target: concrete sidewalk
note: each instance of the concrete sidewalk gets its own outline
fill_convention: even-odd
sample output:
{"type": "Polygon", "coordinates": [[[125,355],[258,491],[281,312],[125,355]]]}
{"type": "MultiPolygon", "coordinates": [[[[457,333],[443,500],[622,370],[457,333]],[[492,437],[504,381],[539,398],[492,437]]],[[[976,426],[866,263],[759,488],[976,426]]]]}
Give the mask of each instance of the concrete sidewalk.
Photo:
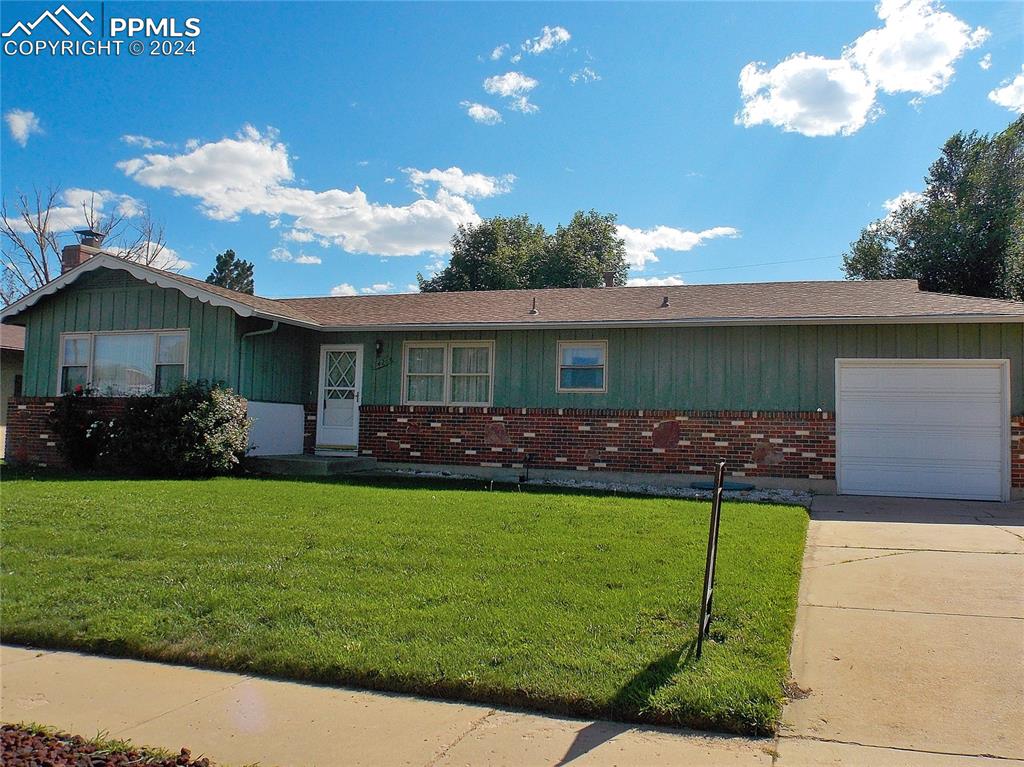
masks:
{"type": "Polygon", "coordinates": [[[221,763],[306,766],[413,765],[420,767],[467,765],[736,765],[772,765],[774,741],[693,733],[612,723],[555,718],[483,706],[272,680],[180,666],[5,646],[0,649],[0,719],[9,722],[37,722],[89,737],[101,732],[139,744],[177,749],[184,746],[221,763]]]}

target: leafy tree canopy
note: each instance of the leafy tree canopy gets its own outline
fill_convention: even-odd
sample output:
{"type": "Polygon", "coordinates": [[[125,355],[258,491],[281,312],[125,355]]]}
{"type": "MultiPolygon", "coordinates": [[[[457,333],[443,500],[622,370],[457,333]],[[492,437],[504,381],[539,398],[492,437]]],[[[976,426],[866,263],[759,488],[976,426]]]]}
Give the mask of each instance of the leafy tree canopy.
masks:
{"type": "Polygon", "coordinates": [[[925,180],[925,189],[921,198],[906,200],[886,217],[869,224],[844,256],[844,269],[848,279],[917,279],[924,290],[998,298],[1024,300],[1024,117],[1018,118],[999,134],[987,135],[957,133],[944,144],[939,158],[931,165],[925,180]]]}
{"type": "Polygon", "coordinates": [[[578,211],[567,226],[558,225],[555,234],[547,234],[542,224],[532,224],[526,214],[509,218],[497,216],[474,225],[461,226],[453,238],[451,259],[447,267],[429,280],[418,274],[420,290],[426,292],[472,290],[493,290],[568,287],[598,287],[604,284],[604,272],[612,272],[617,285],[625,284],[628,271],[624,241],[616,235],[616,216],[591,210],[586,213],[578,211]]]}
{"type": "Polygon", "coordinates": [[[205,282],[252,295],[254,291],[254,267],[251,262],[237,258],[235,253],[231,248],[217,256],[214,269],[206,279],[205,282]]]}

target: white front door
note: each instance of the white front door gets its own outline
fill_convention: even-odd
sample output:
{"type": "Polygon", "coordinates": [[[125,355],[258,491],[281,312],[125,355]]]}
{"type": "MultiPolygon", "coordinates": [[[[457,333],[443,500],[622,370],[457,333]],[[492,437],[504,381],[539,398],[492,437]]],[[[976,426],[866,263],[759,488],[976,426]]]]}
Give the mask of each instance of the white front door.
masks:
{"type": "Polygon", "coordinates": [[[359,404],[361,396],[362,364],[362,345],[323,345],[321,349],[316,444],[316,451],[356,453],[358,445],[359,404]]]}
{"type": "Polygon", "coordinates": [[[1005,360],[867,360],[837,359],[837,481],[839,493],[944,498],[996,500],[1008,499],[1009,483],[1009,367],[1005,360]]]}

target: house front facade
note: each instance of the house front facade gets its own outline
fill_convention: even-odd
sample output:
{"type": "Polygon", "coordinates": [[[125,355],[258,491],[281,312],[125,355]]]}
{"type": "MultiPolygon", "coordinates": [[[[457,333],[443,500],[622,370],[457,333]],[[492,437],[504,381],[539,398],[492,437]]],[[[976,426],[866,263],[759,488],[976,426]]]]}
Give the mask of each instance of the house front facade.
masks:
{"type": "Polygon", "coordinates": [[[835,492],[1007,500],[1024,492],[1024,303],[926,293],[912,281],[782,283],[273,299],[245,295],[85,249],[60,278],[4,310],[2,320],[26,328],[22,396],[10,401],[8,430],[23,437],[9,444],[8,459],[30,464],[59,465],[61,455],[46,423],[54,398],[81,385],[96,391],[113,412],[127,395],[169,390],[183,379],[223,382],[250,400],[254,454],[336,453],[366,456],[395,465],[442,468],[503,475],[531,472],[580,477],[636,477],[683,482],[708,476],[721,458],[729,474],[757,485],[802,487],[835,492]]]}

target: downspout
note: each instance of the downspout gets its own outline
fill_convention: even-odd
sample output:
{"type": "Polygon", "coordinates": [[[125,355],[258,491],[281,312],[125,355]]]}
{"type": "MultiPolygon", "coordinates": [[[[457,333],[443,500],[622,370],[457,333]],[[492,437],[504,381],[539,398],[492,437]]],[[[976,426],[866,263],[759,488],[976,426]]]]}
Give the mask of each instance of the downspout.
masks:
{"type": "Polygon", "coordinates": [[[276,332],[279,326],[279,322],[275,319],[269,328],[245,333],[240,336],[236,383],[236,393],[241,395],[242,362],[244,343],[245,339],[266,334],[270,334],[276,332]]]}

